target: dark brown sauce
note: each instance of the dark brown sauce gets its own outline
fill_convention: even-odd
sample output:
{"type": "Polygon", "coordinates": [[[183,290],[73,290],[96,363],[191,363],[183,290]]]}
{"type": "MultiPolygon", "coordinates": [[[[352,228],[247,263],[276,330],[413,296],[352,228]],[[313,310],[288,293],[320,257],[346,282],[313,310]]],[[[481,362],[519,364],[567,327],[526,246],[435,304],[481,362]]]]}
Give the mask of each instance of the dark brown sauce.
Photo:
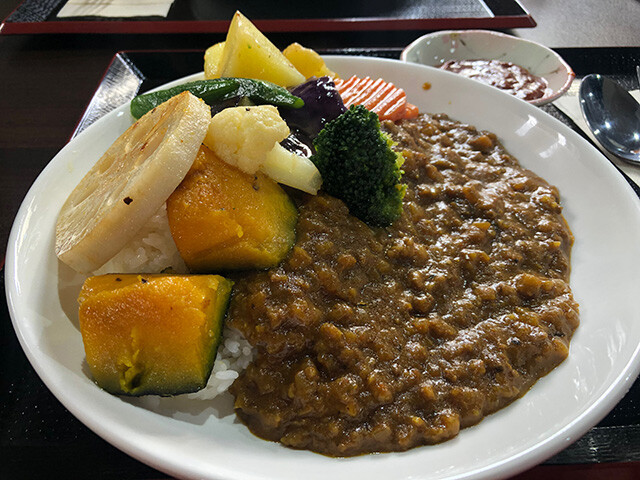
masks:
{"type": "Polygon", "coordinates": [[[526,69],[513,63],[495,60],[451,60],[442,64],[441,69],[457,73],[503,90],[523,100],[534,100],[544,97],[549,90],[547,80],[532,74],[526,69]]]}
{"type": "Polygon", "coordinates": [[[533,173],[522,168],[502,147],[494,135],[437,115],[423,115],[416,119],[383,125],[405,154],[404,179],[408,186],[402,217],[387,229],[372,229],[351,215],[341,201],[321,194],[301,202],[296,245],[279,267],[245,276],[237,280],[228,318],[257,349],[255,359],[231,387],[238,415],[257,436],[333,456],[348,456],[371,452],[398,451],[451,439],[463,429],[518,398],[567,356],[570,338],[578,324],[578,310],[568,285],[573,237],[561,213],[558,191],[533,173]]]}

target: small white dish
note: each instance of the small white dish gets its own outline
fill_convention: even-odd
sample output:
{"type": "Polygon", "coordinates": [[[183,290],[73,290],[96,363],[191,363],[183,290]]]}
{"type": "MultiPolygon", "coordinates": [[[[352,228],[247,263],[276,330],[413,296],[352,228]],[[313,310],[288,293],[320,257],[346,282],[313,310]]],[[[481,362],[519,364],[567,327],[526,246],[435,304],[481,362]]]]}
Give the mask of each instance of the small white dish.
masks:
{"type": "Polygon", "coordinates": [[[509,62],[525,68],[531,73],[546,80],[550,90],[542,97],[528,102],[534,105],[542,105],[553,101],[562,95],[570,86],[575,76],[573,70],[558,54],[543,45],[502,33],[485,30],[462,30],[458,31],[440,31],[422,36],[405,48],[401,54],[402,61],[438,67],[450,60],[497,60],[509,62]]]}

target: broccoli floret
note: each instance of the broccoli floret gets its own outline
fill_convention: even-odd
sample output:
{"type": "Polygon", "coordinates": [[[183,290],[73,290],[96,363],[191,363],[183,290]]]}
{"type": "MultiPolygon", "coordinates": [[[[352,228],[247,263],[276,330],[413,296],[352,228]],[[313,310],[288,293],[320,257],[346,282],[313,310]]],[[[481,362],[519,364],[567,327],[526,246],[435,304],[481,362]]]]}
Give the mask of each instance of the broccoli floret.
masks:
{"type": "Polygon", "coordinates": [[[401,183],[401,167],[403,160],[402,155],[392,150],[394,143],[389,136],[380,130],[380,122],[376,113],[371,112],[362,106],[352,106],[349,110],[327,124],[313,141],[316,153],[310,158],[318,168],[322,176],[324,189],[327,193],[344,201],[352,214],[371,226],[383,227],[388,226],[398,219],[402,211],[402,200],[406,191],[406,185],[401,183]]]}

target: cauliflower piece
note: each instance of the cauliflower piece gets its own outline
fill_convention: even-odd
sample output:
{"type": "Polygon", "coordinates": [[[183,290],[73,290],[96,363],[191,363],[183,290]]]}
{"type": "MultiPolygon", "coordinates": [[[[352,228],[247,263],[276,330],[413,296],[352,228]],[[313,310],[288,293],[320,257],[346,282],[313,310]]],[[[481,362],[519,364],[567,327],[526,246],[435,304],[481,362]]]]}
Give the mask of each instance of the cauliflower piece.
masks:
{"type": "Polygon", "coordinates": [[[310,159],[296,154],[284,148],[277,142],[267,154],[260,170],[275,181],[306,192],[315,195],[322,185],[322,178],[318,169],[310,159]]]}
{"type": "Polygon", "coordinates": [[[276,107],[268,105],[260,106],[245,106],[226,108],[214,116],[211,121],[203,143],[208,147],[221,159],[247,173],[252,174],[256,173],[264,161],[267,153],[278,143],[288,136],[290,131],[287,125],[280,116],[276,107]]]}
{"type": "Polygon", "coordinates": [[[258,106],[245,106],[226,108],[214,116],[211,121],[203,143],[225,162],[249,174],[254,174],[259,170],[277,182],[293,187],[315,195],[323,182],[320,173],[311,160],[286,150],[279,143],[289,135],[290,131],[285,121],[280,116],[276,107],[268,104],[258,106]]]}

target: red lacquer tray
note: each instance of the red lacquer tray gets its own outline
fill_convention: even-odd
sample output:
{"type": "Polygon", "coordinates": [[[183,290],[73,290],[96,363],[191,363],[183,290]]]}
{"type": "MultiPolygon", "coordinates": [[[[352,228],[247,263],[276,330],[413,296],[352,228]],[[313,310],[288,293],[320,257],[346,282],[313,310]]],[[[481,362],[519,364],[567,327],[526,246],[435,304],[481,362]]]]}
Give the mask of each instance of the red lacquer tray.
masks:
{"type": "Polygon", "coordinates": [[[517,0],[403,0],[395,2],[372,0],[365,2],[345,2],[341,0],[327,0],[323,2],[291,2],[287,0],[229,2],[221,0],[175,0],[167,17],[106,18],[90,17],[58,18],[57,13],[68,0],[25,0],[0,24],[0,34],[70,33],[220,33],[226,31],[233,13],[239,9],[263,31],[268,32],[409,30],[424,30],[482,28],[501,29],[536,26],[535,21],[517,0]]]}

